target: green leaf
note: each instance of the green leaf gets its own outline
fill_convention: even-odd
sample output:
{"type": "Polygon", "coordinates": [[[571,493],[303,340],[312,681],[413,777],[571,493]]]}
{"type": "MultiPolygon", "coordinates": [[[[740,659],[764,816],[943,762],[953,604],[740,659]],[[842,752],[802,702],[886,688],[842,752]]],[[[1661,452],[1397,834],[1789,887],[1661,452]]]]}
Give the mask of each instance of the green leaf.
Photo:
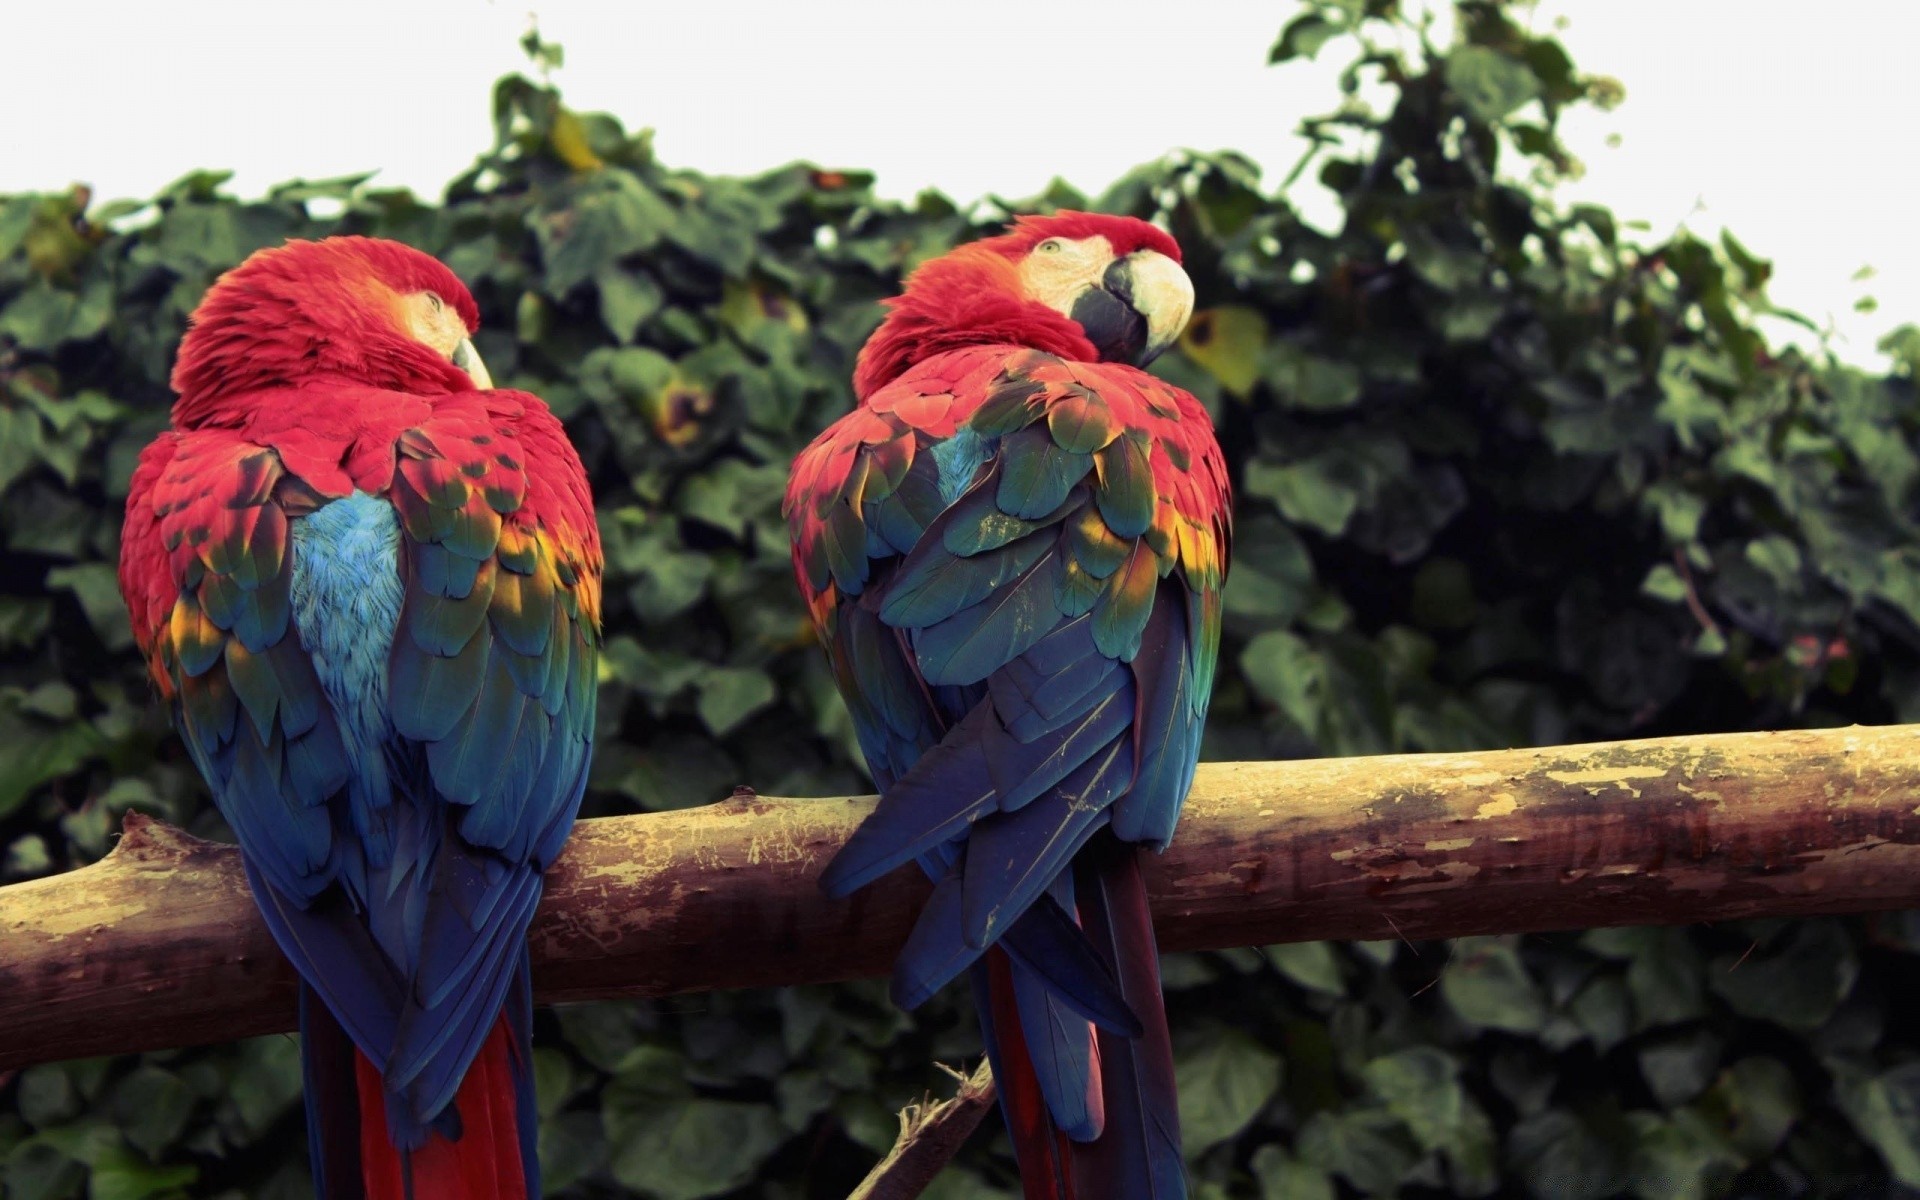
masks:
{"type": "Polygon", "coordinates": [[[1444,72],[1447,86],[1475,118],[1492,125],[1537,96],[1538,81],[1526,65],[1488,47],[1468,45],[1454,49],[1446,57],[1444,72]]]}
{"type": "Polygon", "coordinates": [[[1651,568],[1641,585],[1641,594],[1669,603],[1678,603],[1684,601],[1687,591],[1686,584],[1674,567],[1665,563],[1660,563],[1651,568]]]}
{"type": "Polygon", "coordinates": [[[1256,310],[1238,306],[1228,306],[1195,313],[1181,337],[1180,346],[1186,355],[1214,376],[1234,396],[1245,399],[1259,378],[1268,330],[1265,318],[1256,310]]]}
{"type": "Polygon", "coordinates": [[[751,715],[774,701],[776,693],[773,681],[764,671],[750,668],[716,668],[697,682],[698,697],[697,706],[701,719],[716,736],[724,736],[751,715]]]}
{"type": "Polygon", "coordinates": [[[1652,1113],[1636,1112],[1628,1117],[1634,1136],[1631,1166],[1636,1194],[1649,1200],[1702,1200],[1726,1195],[1735,1175],[1747,1164],[1699,1112],[1683,1110],[1668,1119],[1652,1113]]]}
{"type": "Polygon", "coordinates": [[[1175,1069],[1182,1135],[1186,1154],[1191,1158],[1238,1134],[1278,1091],[1281,1077],[1280,1057],[1236,1030],[1219,1029],[1176,1056],[1175,1069]]]}
{"type": "Polygon", "coordinates": [[[1390,1195],[1399,1190],[1420,1155],[1400,1121],[1382,1107],[1363,1107],[1315,1113],[1300,1130],[1296,1145],[1300,1160],[1325,1172],[1341,1175],[1365,1194],[1390,1195]]]}
{"type": "Polygon", "coordinates": [[[1572,1114],[1562,1109],[1549,1109],[1521,1120],[1509,1134],[1509,1150],[1517,1173],[1534,1197],[1573,1200],[1597,1200],[1614,1195],[1624,1184],[1626,1171],[1619,1149],[1572,1114]]]}
{"type": "Polygon", "coordinates": [[[45,1139],[31,1138],[19,1143],[7,1154],[4,1172],[4,1194],[11,1200],[58,1200],[75,1195],[87,1175],[86,1168],[45,1139]]]}
{"type": "Polygon", "coordinates": [[[597,1113],[567,1112],[546,1119],[541,1124],[537,1142],[544,1191],[550,1195],[560,1194],[573,1184],[604,1166],[609,1150],[597,1113]]]}
{"type": "Polygon", "coordinates": [[[1327,679],[1326,664],[1302,638],[1283,630],[1271,630],[1255,637],[1242,651],[1240,669],[1255,690],[1274,704],[1304,730],[1311,731],[1319,727],[1327,679]]]}
{"type": "Polygon", "coordinates": [[[1664,1107],[1672,1108],[1698,1095],[1714,1076],[1719,1064],[1722,1045],[1718,1039],[1703,1032],[1695,1032],[1646,1043],[1639,1049],[1638,1058],[1640,1072],[1654,1096],[1664,1107]]]}
{"type": "Polygon", "coordinates": [[[700,1200],[733,1191],[753,1178],[761,1162],[780,1144],[784,1137],[774,1112],[764,1105],[696,1098],[663,1105],[651,1105],[628,1111],[606,1110],[606,1138],[612,1150],[610,1171],[618,1182],[656,1200],[700,1200]]]}
{"type": "Polygon", "coordinates": [[[81,723],[50,726],[22,720],[0,702],[0,744],[17,748],[11,753],[0,757],[0,817],[9,813],[44,783],[68,775],[106,748],[104,740],[91,725],[81,723]]]}
{"type": "Polygon", "coordinates": [[[595,173],[574,193],[570,206],[543,213],[532,221],[545,267],[547,288],[554,297],[564,297],[578,285],[610,269],[627,256],[655,247],[677,219],[674,208],[629,172],[615,168],[595,173]]]}
{"type": "Polygon", "coordinates": [[[1278,1146],[1269,1144],[1261,1147],[1253,1156],[1250,1165],[1260,1188],[1260,1200],[1337,1200],[1334,1184],[1324,1170],[1295,1159],[1278,1146]]]}
{"type": "Polygon", "coordinates": [[[1297,942],[1266,946],[1263,952],[1276,969],[1302,987],[1335,995],[1343,994],[1344,983],[1333,945],[1327,942],[1297,942]]]}
{"type": "Polygon", "coordinates": [[[1268,61],[1271,66],[1299,58],[1312,59],[1325,44],[1343,31],[1340,27],[1311,11],[1293,19],[1284,29],[1270,51],[1268,61]]]}
{"type": "Polygon", "coordinates": [[[1920,1187],[1920,1063],[1907,1063],[1873,1075],[1843,1079],[1838,1092],[1840,1103],[1862,1136],[1879,1152],[1893,1176],[1908,1187],[1920,1187]]]}
{"type": "Polygon", "coordinates": [[[79,602],[96,634],[108,649],[127,650],[133,648],[134,640],[125,605],[120,593],[117,573],[114,567],[104,563],[87,563],[73,566],[56,568],[47,572],[46,583],[49,590],[70,592],[79,602]]]}
{"type": "Polygon", "coordinates": [[[594,280],[599,300],[599,313],[607,329],[624,345],[633,341],[642,325],[666,304],[666,293],[648,272],[636,270],[632,271],[609,267],[595,273],[594,280]]]}
{"type": "Polygon", "coordinates": [[[1336,465],[1328,459],[1317,458],[1284,465],[1256,461],[1248,463],[1244,488],[1247,494],[1272,499],[1282,516],[1335,537],[1344,532],[1360,502],[1360,495],[1353,486],[1338,477],[1336,465]]]}
{"type": "Polygon", "coordinates": [[[1636,1012],[1639,1030],[1687,1021],[1704,1014],[1704,967],[1697,952],[1680,931],[1664,928],[1640,927],[1594,930],[1583,936],[1583,943],[1601,954],[1628,960],[1626,981],[1636,1012]]]}
{"type": "Polygon", "coordinates": [[[1788,538],[1778,535],[1768,535],[1748,542],[1745,549],[1746,559],[1767,574],[1777,586],[1783,589],[1793,588],[1798,582],[1802,567],[1802,558],[1798,546],[1788,538]]]}
{"type": "Polygon", "coordinates": [[[1273,384],[1284,403],[1296,408],[1319,412],[1338,411],[1353,408],[1362,396],[1362,382],[1359,368],[1352,364],[1326,358],[1306,351],[1294,343],[1282,341],[1274,345],[1270,353],[1273,384]]]}
{"type": "Polygon", "coordinates": [[[79,1110],[80,1100],[63,1065],[55,1063],[32,1066],[21,1073],[16,1094],[16,1102],[20,1115],[31,1125],[44,1128],[73,1117],[79,1110]]]}
{"type": "Polygon", "coordinates": [[[190,1164],[156,1165],[146,1163],[124,1149],[103,1157],[93,1164],[89,1184],[89,1200],[144,1200],[148,1197],[178,1194],[178,1190],[196,1181],[199,1174],[198,1168],[190,1164]]]}
{"type": "Polygon", "coordinates": [[[180,1137],[192,1113],[193,1096],[186,1084],[175,1074],[156,1066],[141,1066],[120,1081],[115,1089],[114,1106],[116,1121],[130,1143],[151,1158],[159,1158],[164,1150],[180,1137]]]}
{"type": "Polygon", "coordinates": [[[1783,945],[1743,955],[1727,954],[1716,960],[1708,976],[1713,990],[1741,1015],[1766,1020],[1793,1030],[1810,1031],[1825,1021],[1852,989],[1859,967],[1850,941],[1834,922],[1811,920],[1797,923],[1783,945]]]}
{"type": "Polygon", "coordinates": [[[1537,1032],[1545,1022],[1548,1010],[1544,998],[1518,958],[1516,939],[1509,937],[1471,937],[1459,939],[1441,976],[1440,992],[1449,1005],[1462,1019],[1474,1025],[1520,1033],[1537,1032]]]}
{"type": "Polygon", "coordinates": [[[1730,1141],[1750,1157],[1761,1157],[1772,1153],[1801,1114],[1803,1108],[1792,1070],[1775,1058],[1747,1057],[1721,1072],[1710,1091],[1708,1108],[1720,1113],[1730,1141]]]}

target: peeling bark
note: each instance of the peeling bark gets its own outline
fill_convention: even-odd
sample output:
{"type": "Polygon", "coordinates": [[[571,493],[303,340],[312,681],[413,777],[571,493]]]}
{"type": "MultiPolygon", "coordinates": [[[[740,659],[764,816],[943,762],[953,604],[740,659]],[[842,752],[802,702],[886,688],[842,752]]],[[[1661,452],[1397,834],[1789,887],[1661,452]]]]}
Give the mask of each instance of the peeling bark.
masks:
{"type": "MultiPolygon", "coordinates": [[[[1209,765],[1201,769],[1173,848],[1146,864],[1162,948],[1184,950],[1330,938],[1432,937],[1920,907],[1920,725],[1662,739],[1516,751],[1209,765]]],[[[546,1003],[847,979],[884,973],[928,888],[917,871],[901,870],[844,902],[825,899],[814,885],[819,870],[871,806],[872,798],[774,799],[743,793],[707,808],[583,821],[553,871],[531,934],[538,999],[546,1003]]],[[[119,845],[101,862],[63,875],[0,888],[0,1071],[40,1061],[204,1043],[292,1028],[295,980],[254,912],[233,851],[132,814],[119,845]]]]}
{"type": "Polygon", "coordinates": [[[956,1153],[995,1102],[996,1092],[989,1064],[984,1059],[970,1077],[952,1072],[961,1083],[954,1097],[943,1102],[910,1105],[899,1113],[900,1133],[895,1145],[850,1195],[847,1200],[910,1200],[921,1195],[956,1153]]]}

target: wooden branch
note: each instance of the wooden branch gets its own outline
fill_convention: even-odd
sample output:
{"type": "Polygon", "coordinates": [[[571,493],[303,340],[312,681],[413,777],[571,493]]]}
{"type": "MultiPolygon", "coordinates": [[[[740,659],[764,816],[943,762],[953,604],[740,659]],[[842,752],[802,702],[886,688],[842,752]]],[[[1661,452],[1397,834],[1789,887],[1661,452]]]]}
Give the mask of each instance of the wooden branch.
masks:
{"type": "MultiPolygon", "coordinates": [[[[1920,725],[1683,738],[1500,752],[1203,766],[1172,849],[1147,864],[1162,948],[1184,950],[1332,938],[1431,937],[1920,907],[1920,725]]],[[[872,804],[871,799],[787,800],[742,795],[701,809],[583,821],[555,869],[531,933],[537,994],[543,1003],[827,981],[884,974],[927,890],[917,871],[901,870],[844,902],[824,899],[816,874],[872,804]]],[[[67,874],[0,888],[0,1070],[40,1061],[195,1044],[289,1029],[294,1025],[294,979],[253,911],[234,852],[130,814],[120,845],[102,861],[67,874]]]]}
{"type": "Polygon", "coordinates": [[[895,1145],[850,1195],[847,1200],[913,1200],[921,1195],[964,1143],[994,1103],[996,1095],[990,1064],[984,1058],[970,1077],[953,1073],[961,1082],[955,1096],[938,1104],[911,1104],[899,1114],[901,1130],[895,1145]]]}

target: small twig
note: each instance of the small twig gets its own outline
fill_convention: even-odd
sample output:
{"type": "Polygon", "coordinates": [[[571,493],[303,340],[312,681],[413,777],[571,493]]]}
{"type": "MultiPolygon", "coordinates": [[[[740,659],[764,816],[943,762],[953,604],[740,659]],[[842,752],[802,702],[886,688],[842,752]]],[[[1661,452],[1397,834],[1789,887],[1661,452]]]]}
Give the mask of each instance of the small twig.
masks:
{"type": "Polygon", "coordinates": [[[1706,608],[1698,593],[1689,563],[1683,550],[1677,546],[1671,554],[1684,587],[1684,597],[1688,608],[1702,628],[1717,635],[1722,635],[1721,627],[1706,608]]]}
{"type": "Polygon", "coordinates": [[[1445,969],[1451,962],[1458,943],[1458,939],[1449,939],[1447,956],[1440,969],[1433,978],[1414,992],[1410,994],[1409,999],[1417,997],[1436,986],[1440,983],[1445,969]]]}
{"type": "Polygon", "coordinates": [[[950,1068],[941,1067],[961,1082],[955,1097],[936,1104],[910,1104],[899,1113],[900,1135],[891,1151],[849,1196],[848,1200],[913,1200],[925,1190],[972,1133],[996,1099],[989,1063],[984,1059],[970,1077],[950,1068]]]}
{"type": "Polygon", "coordinates": [[[1733,963],[1727,969],[1729,975],[1746,961],[1751,955],[1757,947],[1758,943],[1754,940],[1749,946],[1745,952],[1733,963]]]}
{"type": "Polygon", "coordinates": [[[1381,913],[1388,924],[1400,941],[1406,945],[1413,953],[1416,958],[1421,957],[1419,950],[1414,944],[1401,930],[1390,913],[1381,913]]]}

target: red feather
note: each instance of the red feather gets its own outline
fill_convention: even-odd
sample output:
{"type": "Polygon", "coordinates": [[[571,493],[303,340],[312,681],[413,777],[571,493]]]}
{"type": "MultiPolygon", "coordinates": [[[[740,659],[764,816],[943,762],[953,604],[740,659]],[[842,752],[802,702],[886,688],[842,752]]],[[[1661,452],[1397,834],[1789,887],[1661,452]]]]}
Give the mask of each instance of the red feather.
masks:
{"type": "Polygon", "coordinates": [[[455,1101],[462,1120],[461,1138],[455,1143],[433,1133],[423,1148],[406,1155],[395,1149],[388,1137],[384,1095],[379,1075],[365,1056],[355,1051],[356,1078],[361,1117],[361,1160],[367,1200],[527,1200],[514,1106],[515,1100],[509,1056],[515,1051],[504,1015],[488,1036],[461,1085],[455,1101]]]}

